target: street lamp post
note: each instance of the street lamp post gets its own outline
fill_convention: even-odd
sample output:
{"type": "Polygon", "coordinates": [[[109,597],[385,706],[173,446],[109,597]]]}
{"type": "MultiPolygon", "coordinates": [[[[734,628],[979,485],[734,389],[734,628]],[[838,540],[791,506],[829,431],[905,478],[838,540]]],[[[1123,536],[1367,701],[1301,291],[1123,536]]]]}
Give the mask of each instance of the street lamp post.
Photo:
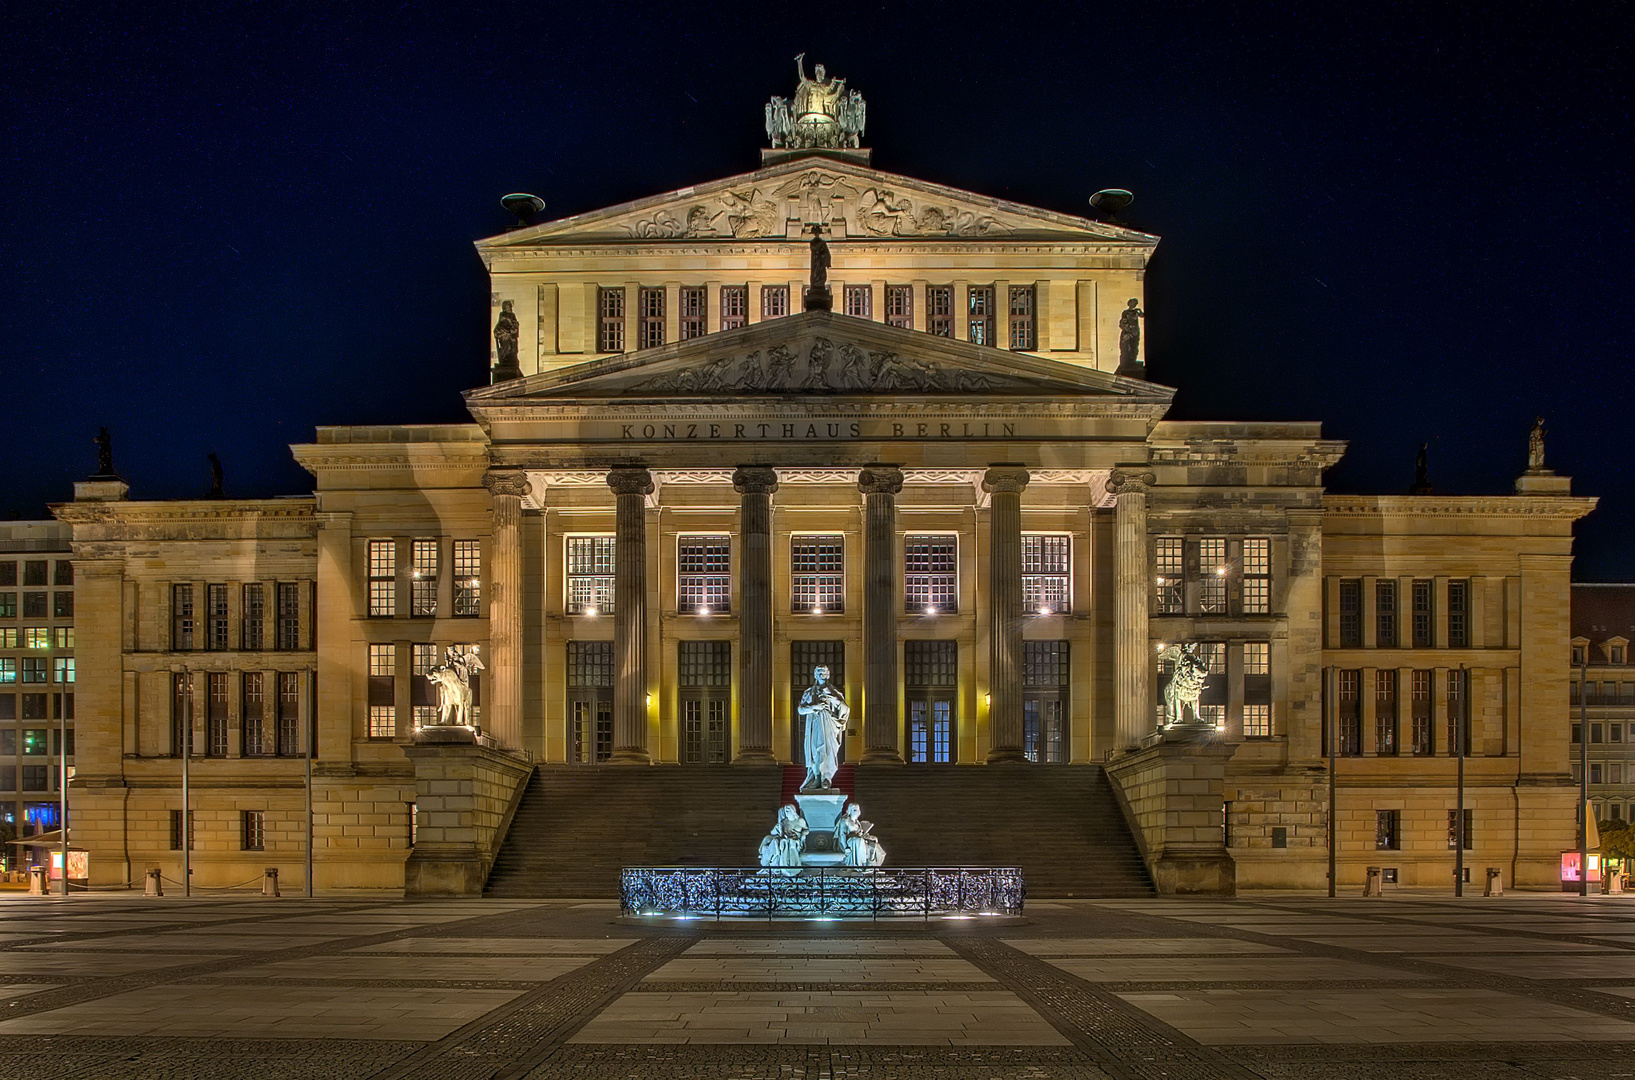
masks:
{"type": "Polygon", "coordinates": [[[1580,770],[1579,813],[1581,818],[1579,833],[1579,857],[1580,895],[1587,897],[1589,893],[1588,864],[1588,833],[1590,825],[1590,809],[1588,801],[1589,767],[1588,751],[1589,731],[1587,712],[1588,682],[1588,650],[1586,646],[1580,670],[1579,694],[1580,700],[1580,770]]]}
{"type": "Polygon", "coordinates": [[[315,673],[309,672],[306,712],[305,751],[306,838],[305,853],[305,896],[310,899],[314,896],[313,871],[314,818],[313,799],[313,762],[316,725],[315,673]]]}
{"type": "Polygon", "coordinates": [[[60,797],[59,816],[60,851],[62,874],[61,895],[66,898],[69,894],[68,798],[68,776],[67,763],[66,692],[58,695],[59,731],[58,752],[59,760],[60,782],[59,793],[60,797]]]}
{"type": "Polygon", "coordinates": [[[1465,830],[1464,821],[1465,771],[1466,742],[1468,737],[1467,726],[1469,722],[1471,689],[1469,671],[1465,665],[1460,666],[1461,709],[1455,722],[1454,749],[1456,756],[1456,807],[1454,837],[1456,852],[1454,894],[1457,899],[1463,896],[1465,830]]]}
{"type": "Polygon", "coordinates": [[[183,878],[184,896],[190,896],[191,878],[191,866],[190,859],[191,841],[189,783],[192,731],[194,719],[194,684],[192,671],[183,671],[186,698],[185,721],[182,734],[181,809],[180,831],[183,867],[183,878]]]}
{"type": "Polygon", "coordinates": [[[1328,896],[1333,899],[1336,895],[1337,883],[1337,822],[1336,807],[1337,785],[1336,767],[1337,763],[1337,731],[1338,719],[1334,691],[1335,669],[1329,667],[1324,674],[1324,707],[1327,721],[1328,787],[1328,896]]]}

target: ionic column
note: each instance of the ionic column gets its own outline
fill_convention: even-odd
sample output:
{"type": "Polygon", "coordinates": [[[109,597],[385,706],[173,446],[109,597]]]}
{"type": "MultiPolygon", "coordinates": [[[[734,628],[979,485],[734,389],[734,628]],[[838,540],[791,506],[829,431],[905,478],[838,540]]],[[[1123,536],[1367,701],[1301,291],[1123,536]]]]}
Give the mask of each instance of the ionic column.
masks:
{"type": "Polygon", "coordinates": [[[861,470],[858,487],[864,496],[865,510],[863,586],[864,718],[865,764],[902,764],[898,743],[898,650],[897,637],[898,595],[896,564],[895,495],[901,491],[904,474],[896,467],[878,466],[861,470]]]}
{"type": "Polygon", "coordinates": [[[1148,562],[1146,527],[1147,491],[1157,481],[1154,473],[1114,470],[1108,479],[1108,490],[1116,495],[1115,522],[1115,688],[1116,749],[1135,748],[1154,726],[1150,692],[1150,677],[1155,662],[1149,646],[1148,613],[1151,578],[1148,562]]]}
{"type": "Polygon", "coordinates": [[[1021,678],[1023,613],[1020,497],[1031,476],[1025,468],[1014,465],[995,465],[985,472],[982,489],[990,495],[989,606],[990,623],[989,708],[990,747],[987,762],[1024,761],[1021,678]]]}
{"type": "Polygon", "coordinates": [[[771,748],[772,730],[772,644],[773,622],[771,528],[771,497],[778,487],[777,472],[770,467],[738,467],[733,476],[734,489],[741,495],[739,592],[740,660],[739,749],[736,764],[774,764],[771,748]]]}
{"type": "Polygon", "coordinates": [[[647,681],[646,658],[647,632],[645,561],[646,496],[655,490],[651,475],[644,467],[623,467],[610,470],[606,481],[616,496],[615,601],[615,636],[614,749],[611,761],[618,764],[650,764],[647,744],[647,681]]]}
{"type": "Polygon", "coordinates": [[[490,676],[484,712],[485,728],[502,746],[515,749],[522,745],[522,584],[521,533],[522,500],[532,492],[526,474],[519,470],[490,471],[484,475],[484,485],[492,496],[492,543],[487,594],[489,641],[485,664],[490,676]]]}

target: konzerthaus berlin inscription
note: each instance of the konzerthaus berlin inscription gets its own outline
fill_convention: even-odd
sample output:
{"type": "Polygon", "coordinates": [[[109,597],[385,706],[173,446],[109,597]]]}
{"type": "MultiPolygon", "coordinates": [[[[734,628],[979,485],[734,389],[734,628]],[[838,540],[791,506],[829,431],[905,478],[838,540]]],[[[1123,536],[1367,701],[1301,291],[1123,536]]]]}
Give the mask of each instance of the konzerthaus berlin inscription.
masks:
{"type": "Polygon", "coordinates": [[[1324,885],[1332,838],[1341,889],[1361,890],[1366,866],[1385,866],[1399,884],[1450,885],[1459,832],[1469,868],[1502,867],[1506,883],[1551,888],[1575,832],[1566,738],[1568,585],[1574,521],[1594,507],[1538,461],[1505,496],[1336,494],[1323,481],[1346,448],[1311,423],[1167,420],[1174,390],[1146,378],[1144,271],[1159,239],[1117,223],[1012,203],[874,168],[860,89],[803,64],[797,93],[766,105],[769,144],[758,169],[622,205],[514,228],[475,245],[492,280],[492,383],[465,391],[468,425],[325,427],[292,451],[315,482],[302,498],[141,502],[105,467],[55,512],[73,527],[79,618],[78,751],[70,817],[98,885],[181,873],[181,747],[187,744],[195,881],[222,886],[279,865],[287,887],[302,885],[307,839],[305,755],[311,752],[316,887],[615,896],[620,864],[753,865],[758,844],[806,773],[800,697],[822,667],[849,704],[834,782],[881,823],[896,865],[1019,865],[1036,895],[1324,885]],[[1452,747],[1467,746],[1461,831],[1452,747]]]}

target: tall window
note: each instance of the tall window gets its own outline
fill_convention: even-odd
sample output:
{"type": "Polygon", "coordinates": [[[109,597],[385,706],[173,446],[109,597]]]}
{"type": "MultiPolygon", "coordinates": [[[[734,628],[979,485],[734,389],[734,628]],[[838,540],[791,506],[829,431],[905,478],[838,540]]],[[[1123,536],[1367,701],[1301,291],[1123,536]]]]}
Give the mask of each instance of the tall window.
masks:
{"type": "Polygon", "coordinates": [[[904,643],[904,674],[909,752],[909,762],[920,764],[951,764],[954,759],[952,748],[956,736],[954,706],[957,683],[957,641],[909,641],[904,643]]]}
{"type": "Polygon", "coordinates": [[[1474,849],[1474,809],[1465,808],[1462,815],[1457,809],[1447,811],[1447,850],[1455,850],[1461,846],[1466,850],[1474,849]]]}
{"type": "Polygon", "coordinates": [[[1029,351],[1037,348],[1036,315],[1036,297],[1034,285],[1010,286],[1009,291],[1010,345],[1011,350],[1029,351]]]}
{"type": "Polygon", "coordinates": [[[1380,669],[1375,671],[1375,693],[1376,737],[1377,753],[1381,755],[1395,755],[1398,751],[1398,672],[1394,669],[1380,669]]]}
{"type": "Polygon", "coordinates": [[[1022,582],[1024,610],[1041,614],[1063,613],[1070,609],[1070,537],[1062,535],[1023,534],[1022,539],[1022,582]]]}
{"type": "Polygon", "coordinates": [[[665,345],[665,291],[663,287],[651,288],[642,286],[638,291],[639,317],[639,348],[646,349],[665,345]]]}
{"type": "Polygon", "coordinates": [[[1470,643],[1470,581],[1461,579],[1448,581],[1448,648],[1468,648],[1470,643]]]}
{"type": "Polygon", "coordinates": [[[415,617],[431,617],[436,615],[439,568],[438,540],[434,539],[414,539],[411,545],[411,615],[415,617]]]}
{"type": "Polygon", "coordinates": [[[730,537],[720,536],[685,536],[678,539],[678,611],[684,614],[724,614],[730,611],[730,537]]]}
{"type": "Polygon", "coordinates": [[[241,753],[246,756],[261,756],[271,753],[272,747],[266,736],[264,709],[265,695],[263,672],[247,672],[242,675],[241,729],[242,745],[241,753]]]}
{"type": "Polygon", "coordinates": [[[369,680],[368,685],[368,737],[372,739],[390,739],[396,737],[397,715],[395,694],[396,646],[388,643],[368,645],[369,680]]]}
{"type": "Polygon", "coordinates": [[[625,351],[625,288],[599,288],[598,293],[599,331],[598,338],[599,351],[605,353],[616,353],[625,351]]]}
{"type": "Polygon", "coordinates": [[[1271,737],[1271,706],[1269,642],[1248,642],[1243,645],[1244,703],[1243,729],[1246,737],[1256,738],[1271,737]]]}
{"type": "Polygon", "coordinates": [[[1184,611],[1185,580],[1184,575],[1184,543],[1181,537],[1159,537],[1154,542],[1154,563],[1156,588],[1155,597],[1155,611],[1159,614],[1178,614],[1184,611]]]}
{"type": "Polygon", "coordinates": [[[243,586],[242,639],[241,647],[246,651],[259,651],[265,647],[265,621],[266,611],[265,588],[262,583],[248,583],[243,586]]]}
{"type": "Polygon", "coordinates": [[[1270,612],[1270,597],[1271,559],[1269,538],[1251,538],[1243,540],[1242,613],[1247,614],[1266,614],[1270,612]]]}
{"type": "Polygon", "coordinates": [[[843,290],[844,313],[848,316],[865,319],[872,319],[872,287],[868,285],[846,285],[843,290]]]}
{"type": "Polygon", "coordinates": [[[1413,580],[1412,585],[1412,648],[1434,648],[1434,632],[1433,609],[1434,583],[1430,580],[1413,580]]]}
{"type": "Polygon", "coordinates": [[[475,617],[480,615],[481,583],[481,548],[479,540],[455,540],[453,547],[454,570],[453,611],[454,617],[475,617]]]}
{"type": "Polygon", "coordinates": [[[301,674],[297,672],[277,673],[278,690],[277,717],[277,754],[281,756],[299,756],[302,752],[300,733],[300,690],[301,674]]]}
{"type": "Polygon", "coordinates": [[[241,814],[241,849],[247,851],[265,851],[265,812],[261,810],[243,810],[241,814]]]}
{"type": "Polygon", "coordinates": [[[277,648],[286,651],[294,651],[302,648],[300,621],[300,583],[282,582],[275,585],[277,608],[277,648]]]}
{"type": "MultiPolygon", "coordinates": [[[[183,845],[183,812],[178,809],[169,811],[170,829],[170,850],[181,850],[183,845]]],[[[194,811],[188,810],[186,814],[186,844],[189,851],[193,850],[196,840],[197,832],[194,819],[194,811]]]]}
{"type": "Polygon", "coordinates": [[[582,615],[608,615],[614,612],[615,586],[615,536],[602,535],[569,537],[566,541],[567,582],[567,613],[582,615]]]}
{"type": "Polygon", "coordinates": [[[178,651],[193,650],[196,646],[196,618],[193,586],[189,584],[175,584],[172,588],[173,612],[173,628],[172,649],[178,651]]]}
{"type": "Polygon", "coordinates": [[[1400,850],[1400,810],[1382,810],[1376,812],[1376,835],[1375,846],[1377,850],[1400,850]]]}
{"type": "Polygon", "coordinates": [[[206,588],[207,619],[205,641],[207,650],[223,651],[229,648],[228,588],[225,584],[208,584],[206,588]]]}
{"type": "Polygon", "coordinates": [[[1339,670],[1338,677],[1339,740],[1337,751],[1341,756],[1359,756],[1362,751],[1360,675],[1359,670],[1339,670]]]}
{"type": "Polygon", "coordinates": [[[842,536],[814,535],[796,535],[792,537],[792,610],[796,613],[829,614],[841,613],[844,609],[844,541],[842,536]]]}
{"type": "Polygon", "coordinates": [[[949,614],[957,611],[957,537],[952,535],[911,535],[905,536],[905,608],[909,614],[949,614]]]}
{"type": "Polygon", "coordinates": [[[567,645],[567,686],[570,733],[570,763],[581,764],[605,762],[611,758],[613,749],[613,702],[614,664],[613,641],[569,641],[567,645]]]}
{"type": "Polygon", "coordinates": [[[707,293],[705,286],[684,287],[679,290],[680,315],[679,328],[680,340],[685,341],[704,336],[707,327],[706,318],[707,293]]]}
{"type": "Polygon", "coordinates": [[[369,615],[377,617],[395,616],[396,554],[395,541],[388,539],[377,539],[368,541],[368,563],[369,615]]]}
{"type": "Polygon", "coordinates": [[[723,286],[720,292],[721,326],[723,330],[736,329],[747,325],[748,298],[748,286],[723,286]]]}
{"type": "Polygon", "coordinates": [[[181,756],[193,746],[190,733],[193,717],[193,676],[189,673],[174,673],[172,677],[171,756],[181,756]]]}
{"type": "Polygon", "coordinates": [[[230,675],[224,671],[207,674],[207,701],[205,743],[205,753],[212,757],[225,757],[228,753],[228,720],[230,688],[230,675]]]}
{"type": "Polygon", "coordinates": [[[731,643],[727,641],[684,641],[679,643],[678,687],[681,711],[681,759],[683,763],[724,763],[727,759],[727,719],[731,698],[731,643]]]}
{"type": "Polygon", "coordinates": [[[954,337],[953,286],[929,286],[926,291],[927,321],[927,332],[935,336],[954,337]]]}
{"type": "MultiPolygon", "coordinates": [[[[805,766],[805,718],[800,715],[797,707],[803,694],[813,683],[813,671],[820,666],[829,668],[831,684],[845,690],[845,642],[837,640],[792,640],[790,644],[791,670],[791,752],[793,765],[805,766]]],[[[845,742],[843,737],[840,744],[841,760],[844,760],[845,742]]]]}
{"type": "Polygon", "coordinates": [[[1359,648],[1362,644],[1361,615],[1361,581],[1356,579],[1343,579],[1338,584],[1338,592],[1339,648],[1359,648]]]}
{"type": "Polygon", "coordinates": [[[1461,669],[1449,669],[1447,676],[1446,713],[1447,719],[1447,753],[1451,755],[1470,756],[1471,725],[1469,711],[1470,702],[1467,689],[1468,671],[1461,669]]]}
{"type": "Polygon", "coordinates": [[[1432,672],[1428,670],[1415,670],[1411,672],[1410,703],[1413,740],[1412,753],[1417,756],[1426,756],[1434,753],[1434,746],[1432,722],[1432,672]]]}
{"type": "Polygon", "coordinates": [[[1060,763],[1067,761],[1067,731],[1066,712],[1069,696],[1070,647],[1068,641],[1024,641],[1023,660],[1023,748],[1026,759],[1033,762],[1060,763]]]}
{"type": "Polygon", "coordinates": [[[789,287],[785,285],[763,285],[761,289],[762,307],[762,316],[763,320],[786,316],[789,314],[789,287]]]}
{"type": "Polygon", "coordinates": [[[891,326],[904,329],[913,329],[913,290],[911,285],[887,285],[886,290],[886,323],[891,326]]]}
{"type": "Polygon", "coordinates": [[[1398,643],[1397,592],[1397,582],[1393,580],[1377,580],[1375,586],[1375,642],[1377,648],[1396,648],[1398,643]]]}
{"type": "Polygon", "coordinates": [[[1227,543],[1225,537],[1203,537],[1198,542],[1199,612],[1206,614],[1225,614],[1227,610],[1227,543]]]}
{"type": "Polygon", "coordinates": [[[410,689],[411,716],[414,727],[418,728],[435,723],[437,715],[436,698],[429,676],[430,671],[439,664],[438,647],[435,643],[416,643],[411,646],[411,666],[410,689]]]}
{"type": "Polygon", "coordinates": [[[994,336],[995,328],[995,288],[991,286],[971,286],[968,290],[968,340],[972,343],[991,346],[995,344],[994,336]]]}

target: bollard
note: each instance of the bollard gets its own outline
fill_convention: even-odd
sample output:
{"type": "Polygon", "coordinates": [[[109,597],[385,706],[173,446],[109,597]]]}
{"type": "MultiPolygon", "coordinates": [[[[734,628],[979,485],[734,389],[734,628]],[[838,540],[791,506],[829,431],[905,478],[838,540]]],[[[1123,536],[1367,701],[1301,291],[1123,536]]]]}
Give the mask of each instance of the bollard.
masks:
{"type": "Polygon", "coordinates": [[[162,876],[162,870],[158,867],[150,867],[145,870],[146,883],[144,896],[149,897],[163,897],[162,876]]]}
{"type": "Polygon", "coordinates": [[[1501,868],[1489,867],[1486,870],[1486,881],[1483,897],[1503,896],[1502,875],[1501,868]]]}
{"type": "Polygon", "coordinates": [[[1625,891],[1626,883],[1626,873],[1622,870],[1608,871],[1604,869],[1602,874],[1608,881],[1609,895],[1620,895],[1625,891]]]}
{"type": "Polygon", "coordinates": [[[28,868],[29,882],[29,896],[47,896],[50,892],[47,868],[43,866],[32,866],[28,868]]]}
{"type": "Polygon", "coordinates": [[[1383,897],[1383,879],[1382,868],[1374,866],[1366,867],[1366,873],[1364,897],[1383,897]]]}
{"type": "Polygon", "coordinates": [[[266,897],[280,897],[278,883],[278,869],[275,867],[265,868],[262,886],[262,895],[266,897]]]}

